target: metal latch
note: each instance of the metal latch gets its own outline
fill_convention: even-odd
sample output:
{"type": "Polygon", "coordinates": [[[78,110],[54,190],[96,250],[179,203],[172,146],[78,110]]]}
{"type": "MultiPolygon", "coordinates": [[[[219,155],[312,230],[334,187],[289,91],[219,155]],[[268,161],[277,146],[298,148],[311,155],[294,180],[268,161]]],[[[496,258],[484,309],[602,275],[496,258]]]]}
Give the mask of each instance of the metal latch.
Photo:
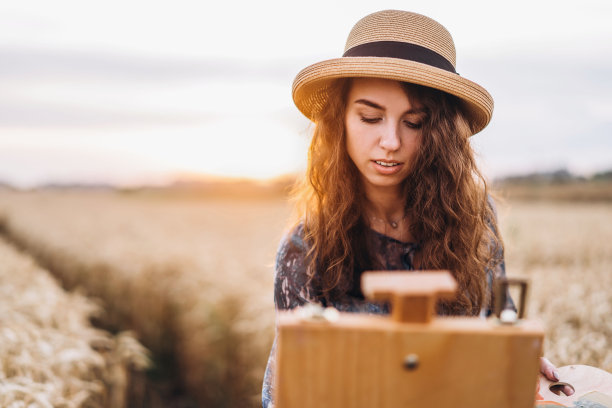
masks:
{"type": "Polygon", "coordinates": [[[495,314],[499,319],[501,323],[508,324],[513,324],[525,317],[526,313],[526,304],[527,292],[529,283],[527,279],[515,278],[502,278],[496,282],[494,294],[495,298],[495,314]],[[518,313],[511,309],[506,307],[509,295],[509,286],[518,286],[520,290],[518,313]]]}

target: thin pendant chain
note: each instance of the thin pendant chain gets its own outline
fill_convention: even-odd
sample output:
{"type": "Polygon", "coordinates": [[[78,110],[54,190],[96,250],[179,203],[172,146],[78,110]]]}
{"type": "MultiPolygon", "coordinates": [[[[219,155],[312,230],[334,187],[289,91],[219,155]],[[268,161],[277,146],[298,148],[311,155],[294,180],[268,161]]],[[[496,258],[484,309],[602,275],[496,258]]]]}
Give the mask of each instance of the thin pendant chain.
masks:
{"type": "Polygon", "coordinates": [[[397,239],[402,242],[404,242],[404,238],[406,230],[405,226],[402,228],[400,228],[401,223],[407,218],[407,213],[403,217],[397,220],[386,221],[386,220],[373,216],[370,217],[372,221],[384,224],[383,234],[386,236],[390,236],[389,232],[398,231],[399,227],[399,237],[393,233],[394,236],[391,238],[397,239]],[[388,231],[388,227],[392,227],[390,231],[388,231]]]}
{"type": "Polygon", "coordinates": [[[406,213],[403,217],[397,220],[393,220],[389,221],[373,216],[370,217],[375,221],[381,222],[385,225],[385,229],[387,225],[391,226],[393,229],[397,229],[399,225],[399,223],[405,219],[406,219],[407,215],[406,213]]]}

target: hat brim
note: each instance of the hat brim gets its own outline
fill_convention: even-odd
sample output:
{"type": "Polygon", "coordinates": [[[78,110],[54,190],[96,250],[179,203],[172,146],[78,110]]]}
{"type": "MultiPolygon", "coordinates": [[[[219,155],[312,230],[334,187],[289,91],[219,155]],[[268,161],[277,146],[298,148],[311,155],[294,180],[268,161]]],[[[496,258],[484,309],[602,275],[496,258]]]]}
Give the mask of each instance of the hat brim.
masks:
{"type": "Polygon", "coordinates": [[[390,79],[417,84],[437,89],[456,96],[464,102],[463,109],[471,125],[474,134],[482,130],[490,121],[493,110],[493,100],[490,94],[481,86],[457,74],[422,63],[394,58],[380,57],[342,57],[320,62],[309,66],[300,71],[294,80],[292,93],[295,104],[305,116],[314,121],[318,113],[324,106],[327,96],[327,90],[332,81],[338,78],[365,77],[390,79]]]}

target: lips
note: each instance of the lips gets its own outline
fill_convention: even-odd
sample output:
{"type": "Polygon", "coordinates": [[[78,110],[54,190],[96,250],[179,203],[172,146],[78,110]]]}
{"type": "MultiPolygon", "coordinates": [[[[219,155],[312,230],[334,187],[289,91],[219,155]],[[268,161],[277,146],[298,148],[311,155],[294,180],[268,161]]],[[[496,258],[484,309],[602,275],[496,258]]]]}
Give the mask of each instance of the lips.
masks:
{"type": "Polygon", "coordinates": [[[372,160],[373,167],[379,174],[386,175],[391,175],[399,172],[403,165],[403,163],[393,160],[372,160]]]}
{"type": "Polygon", "coordinates": [[[375,160],[375,163],[386,167],[393,167],[401,164],[401,163],[393,161],[389,161],[375,160]]]}

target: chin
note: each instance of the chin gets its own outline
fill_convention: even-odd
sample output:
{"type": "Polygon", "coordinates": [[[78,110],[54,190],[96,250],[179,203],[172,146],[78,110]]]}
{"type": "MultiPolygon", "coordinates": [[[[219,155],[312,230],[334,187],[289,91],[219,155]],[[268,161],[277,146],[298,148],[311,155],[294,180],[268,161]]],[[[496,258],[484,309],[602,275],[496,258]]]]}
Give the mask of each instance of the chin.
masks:
{"type": "Polygon", "coordinates": [[[393,177],[393,178],[382,176],[377,177],[373,177],[366,180],[371,185],[375,187],[382,188],[391,188],[398,187],[402,185],[406,177],[393,177]]]}

